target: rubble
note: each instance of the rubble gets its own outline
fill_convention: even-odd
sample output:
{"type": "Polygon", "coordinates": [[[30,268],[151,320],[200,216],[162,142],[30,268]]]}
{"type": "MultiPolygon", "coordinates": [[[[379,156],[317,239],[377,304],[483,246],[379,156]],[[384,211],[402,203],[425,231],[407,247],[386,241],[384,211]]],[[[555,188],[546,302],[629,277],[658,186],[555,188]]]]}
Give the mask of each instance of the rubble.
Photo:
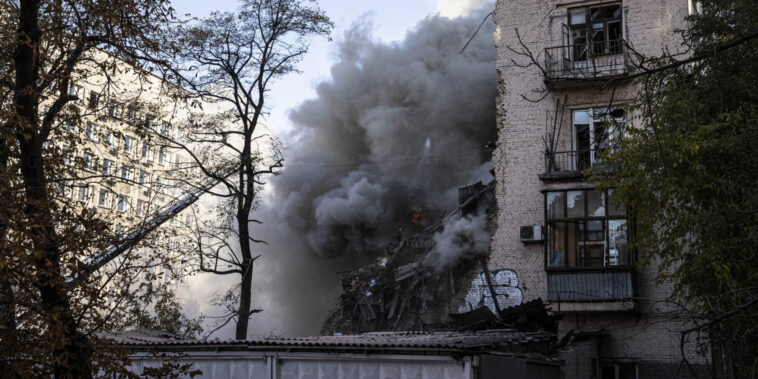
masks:
{"type": "MultiPolygon", "coordinates": [[[[458,208],[445,214],[435,222],[425,219],[422,230],[405,238],[400,238],[387,249],[387,254],[375,263],[350,272],[343,272],[340,279],[343,291],[338,304],[330,313],[322,328],[322,334],[343,333],[356,333],[393,330],[419,331],[456,329],[448,315],[457,294],[469,286],[470,280],[480,268],[480,261],[476,257],[464,256],[454,264],[441,271],[425,263],[434,252],[434,236],[448,223],[471,214],[485,214],[489,216],[494,210],[494,180],[485,186],[481,182],[459,189],[460,200],[458,208]]],[[[414,218],[419,219],[418,213],[414,211],[414,218]]]]}

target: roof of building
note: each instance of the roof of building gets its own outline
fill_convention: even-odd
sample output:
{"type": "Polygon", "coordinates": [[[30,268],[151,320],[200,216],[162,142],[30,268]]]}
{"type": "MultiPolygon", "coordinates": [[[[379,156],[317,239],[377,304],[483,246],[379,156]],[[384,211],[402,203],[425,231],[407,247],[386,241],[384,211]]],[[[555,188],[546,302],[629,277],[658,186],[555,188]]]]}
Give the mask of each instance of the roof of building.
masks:
{"type": "Polygon", "coordinates": [[[464,352],[481,351],[525,352],[534,348],[541,350],[545,345],[555,341],[555,335],[542,332],[521,333],[513,329],[497,329],[474,332],[376,332],[363,334],[318,336],[288,338],[274,337],[246,340],[215,340],[207,341],[178,338],[169,334],[146,330],[135,330],[105,334],[105,337],[113,340],[123,347],[138,350],[149,348],[179,348],[196,350],[225,348],[237,350],[277,350],[281,349],[292,350],[368,350],[377,352],[427,350],[440,350],[464,352]]]}

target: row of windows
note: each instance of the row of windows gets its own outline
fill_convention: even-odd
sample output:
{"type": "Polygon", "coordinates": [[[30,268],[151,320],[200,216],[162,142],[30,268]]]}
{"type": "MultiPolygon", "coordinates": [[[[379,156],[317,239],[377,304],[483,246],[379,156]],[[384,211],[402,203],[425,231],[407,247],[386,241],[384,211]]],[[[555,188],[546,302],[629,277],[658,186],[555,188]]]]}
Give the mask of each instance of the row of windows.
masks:
{"type": "MultiPolygon", "coordinates": [[[[116,133],[110,130],[106,130],[103,141],[104,145],[113,149],[120,150],[127,154],[134,156],[139,150],[140,154],[140,159],[147,162],[154,161],[156,148],[146,141],[142,141],[141,148],[136,138],[124,134],[120,139],[116,133]]],[[[85,127],[84,135],[86,139],[96,142],[99,142],[98,127],[92,123],[88,122],[85,127]]],[[[170,160],[170,153],[166,147],[159,147],[157,150],[157,163],[166,165],[170,160]]]]}
{"type": "MultiPolygon", "coordinates": [[[[106,111],[108,116],[122,120],[133,125],[141,119],[137,104],[124,104],[114,100],[108,100],[106,107],[106,111]]],[[[171,125],[165,121],[161,121],[160,126],[156,131],[162,135],[167,137],[172,136],[178,140],[183,137],[183,131],[180,127],[173,131],[171,125]]],[[[91,110],[97,110],[101,102],[101,95],[94,91],[90,91],[86,103],[87,108],[91,110]]],[[[69,95],[78,97],[80,103],[84,103],[85,96],[86,92],[84,88],[76,85],[69,86],[69,95]]],[[[156,126],[155,121],[156,117],[152,114],[144,113],[144,126],[148,129],[152,129],[156,126]]]]}
{"type": "MultiPolygon", "coordinates": [[[[99,190],[93,186],[84,185],[73,187],[74,191],[73,195],[77,201],[84,203],[91,206],[96,204],[99,208],[114,209],[115,202],[115,210],[121,212],[134,212],[137,216],[141,216],[145,215],[149,208],[149,204],[146,200],[138,199],[134,203],[129,195],[116,193],[106,188],[100,188],[99,190]]],[[[155,184],[155,190],[159,193],[163,193],[163,184],[159,177],[155,184]]],[[[181,192],[177,186],[171,186],[171,196],[175,198],[180,195],[181,192]]],[[[68,189],[64,189],[64,195],[67,195],[68,189]]],[[[154,204],[150,205],[154,207],[154,204]]]]}

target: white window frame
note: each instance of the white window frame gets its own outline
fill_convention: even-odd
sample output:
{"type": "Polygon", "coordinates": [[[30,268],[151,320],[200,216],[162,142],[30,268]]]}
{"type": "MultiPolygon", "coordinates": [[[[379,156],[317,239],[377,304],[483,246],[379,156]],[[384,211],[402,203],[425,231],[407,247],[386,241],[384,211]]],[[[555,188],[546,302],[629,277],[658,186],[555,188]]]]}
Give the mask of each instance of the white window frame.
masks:
{"type": "Polygon", "coordinates": [[[110,176],[113,175],[113,170],[115,163],[114,161],[107,159],[103,159],[102,164],[102,168],[101,173],[106,176],[110,176]]]}
{"type": "Polygon", "coordinates": [[[100,189],[99,191],[98,202],[98,207],[105,208],[110,208],[111,206],[112,199],[111,198],[111,192],[106,189],[100,189]]]}
{"type": "Polygon", "coordinates": [[[117,198],[117,203],[116,208],[117,206],[117,211],[125,213],[129,211],[129,197],[125,195],[118,195],[117,198]]]}
{"type": "Polygon", "coordinates": [[[94,156],[90,153],[86,151],[85,150],[82,154],[82,168],[87,171],[93,171],[93,162],[94,156]]]}
{"type": "Polygon", "coordinates": [[[85,137],[90,140],[96,142],[98,141],[98,129],[97,125],[91,122],[87,122],[85,128],[85,137]]]}
{"type": "Polygon", "coordinates": [[[89,186],[87,185],[82,185],[77,186],[76,201],[84,203],[88,203],[89,199],[89,186]]]}
{"type": "MultiPolygon", "coordinates": [[[[608,142],[609,146],[605,147],[599,146],[606,140],[596,141],[596,132],[598,127],[607,122],[598,117],[605,117],[609,119],[607,108],[597,107],[593,108],[589,108],[573,109],[571,113],[572,141],[572,150],[577,153],[574,158],[575,167],[580,166],[578,161],[580,153],[578,143],[579,137],[577,131],[577,125],[586,125],[576,123],[576,114],[580,112],[586,113],[589,123],[587,124],[589,129],[589,147],[590,167],[595,167],[598,163],[598,151],[603,148],[612,148],[613,144],[621,138],[621,132],[615,125],[611,125],[607,128],[608,142]]],[[[616,123],[625,124],[625,115],[620,118],[614,119],[616,123]]],[[[613,109],[618,109],[622,107],[616,107],[613,109]]]]}

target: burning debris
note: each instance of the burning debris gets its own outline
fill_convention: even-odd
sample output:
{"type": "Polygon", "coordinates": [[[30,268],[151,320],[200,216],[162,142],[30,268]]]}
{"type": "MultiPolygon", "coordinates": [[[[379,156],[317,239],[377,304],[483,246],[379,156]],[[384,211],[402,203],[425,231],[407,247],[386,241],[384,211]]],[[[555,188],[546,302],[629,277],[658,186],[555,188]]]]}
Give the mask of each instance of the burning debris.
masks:
{"type": "MultiPolygon", "coordinates": [[[[471,278],[479,267],[481,257],[489,251],[489,236],[487,221],[494,204],[494,180],[487,185],[477,184],[478,191],[470,192],[457,209],[447,213],[437,221],[420,231],[406,238],[402,238],[388,248],[385,257],[380,258],[377,262],[354,271],[342,273],[341,281],[343,290],[338,306],[333,310],[322,328],[322,333],[343,332],[361,332],[383,330],[415,330],[448,329],[450,321],[447,315],[457,294],[468,287],[471,278]]],[[[464,187],[459,191],[463,193],[472,187],[464,187]]]]}
{"type": "MultiPolygon", "coordinates": [[[[491,142],[496,139],[495,101],[497,90],[496,52],[490,36],[495,25],[488,21],[463,54],[458,53],[491,10],[491,5],[466,17],[453,19],[433,15],[420,21],[402,40],[388,44],[371,37],[370,22],[361,22],[340,37],[330,78],[316,86],[317,96],[292,110],[289,117],[297,127],[287,140],[287,163],[279,176],[271,180],[271,191],[263,201],[256,218],[265,222],[256,230],[271,245],[263,247],[263,257],[256,267],[256,286],[267,288],[253,300],[267,311],[257,318],[260,322],[294,336],[318,332],[314,320],[326,315],[339,291],[333,280],[334,272],[352,270],[385,257],[392,270],[412,261],[406,255],[427,256],[434,242],[433,235],[443,230],[438,225],[448,210],[458,207],[457,188],[466,183],[491,180],[491,142]],[[389,258],[397,247],[402,258],[389,258]],[[410,237],[429,229],[422,237],[410,237]]],[[[399,314],[402,303],[398,300],[393,317],[399,314]]],[[[445,276],[444,283],[450,283],[449,274],[432,273],[445,276]]],[[[456,289],[469,284],[455,283],[456,289]]]]}

